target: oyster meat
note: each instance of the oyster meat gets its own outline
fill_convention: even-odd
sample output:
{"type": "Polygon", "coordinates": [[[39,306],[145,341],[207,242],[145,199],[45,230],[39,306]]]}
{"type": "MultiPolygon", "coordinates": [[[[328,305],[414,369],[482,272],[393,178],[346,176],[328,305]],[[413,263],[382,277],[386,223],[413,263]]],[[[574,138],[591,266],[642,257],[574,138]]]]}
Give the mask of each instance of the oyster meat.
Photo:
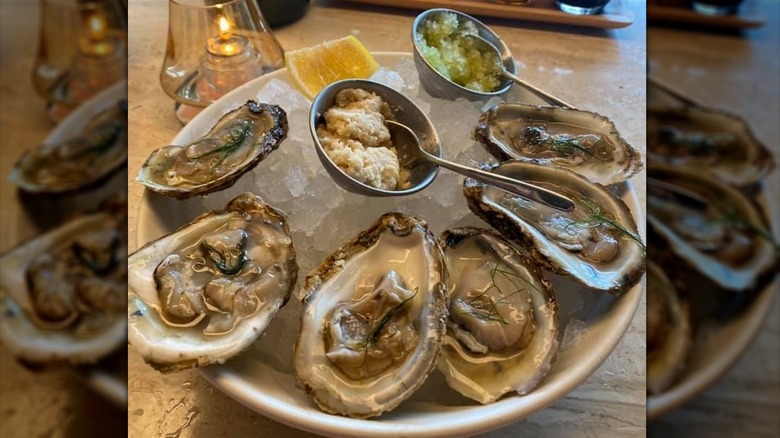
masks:
{"type": "Polygon", "coordinates": [[[471,210],[509,239],[530,250],[535,261],[546,269],[569,276],[589,288],[617,293],[625,291],[640,279],[645,270],[645,246],[638,234],[636,223],[624,202],[603,187],[565,169],[544,166],[516,161],[508,161],[497,165],[486,165],[485,170],[520,179],[557,192],[574,201],[575,209],[570,212],[561,212],[536,202],[525,199],[469,178],[464,181],[464,194],[471,210]]]}
{"type": "Polygon", "coordinates": [[[12,182],[25,192],[43,194],[62,194],[82,191],[97,186],[127,162],[127,101],[123,99],[114,106],[105,110],[88,122],[79,135],[57,144],[45,144],[29,150],[17,161],[9,177],[12,182]]]}
{"type": "Polygon", "coordinates": [[[649,185],[648,194],[648,223],[678,259],[725,289],[735,291],[753,290],[768,276],[773,275],[778,265],[778,246],[772,236],[762,212],[740,191],[703,169],[681,168],[671,165],[653,163],[648,168],[648,178],[666,183],[707,202],[703,208],[685,201],[674,193],[649,185]]]}
{"type": "Polygon", "coordinates": [[[448,287],[451,298],[447,334],[439,367],[451,387],[465,396],[484,404],[493,402],[505,394],[513,391],[523,395],[533,390],[549,370],[558,348],[558,325],[557,306],[550,283],[543,278],[532,262],[521,255],[505,240],[491,231],[475,228],[461,228],[445,231],[440,237],[449,273],[448,287]]]}
{"type": "Polygon", "coordinates": [[[389,213],[384,215],[370,228],[335,252],[307,277],[302,292],[304,306],[295,351],[294,367],[298,380],[323,411],[359,418],[376,416],[393,409],[420,387],[434,368],[439,357],[444,336],[448,301],[445,285],[447,275],[441,248],[423,220],[397,213],[389,213]]]}
{"type": "Polygon", "coordinates": [[[149,243],[130,255],[128,262],[128,299],[129,341],[153,367],[164,372],[223,362],[246,349],[261,335],[277,312],[288,300],[297,278],[296,257],[285,215],[264,203],[260,198],[250,193],[245,193],[232,200],[225,209],[204,214],[170,234],[149,243]]]}
{"type": "Polygon", "coordinates": [[[0,341],[19,359],[25,362],[39,364],[62,362],[73,364],[94,363],[124,344],[126,339],[125,294],[127,269],[126,202],[117,196],[106,200],[97,211],[84,213],[41,235],[23,243],[0,256],[0,341]]]}
{"type": "Polygon", "coordinates": [[[647,292],[647,393],[656,394],[662,392],[671,386],[684,368],[692,342],[692,330],[687,306],[678,295],[677,291],[659,265],[649,261],[648,265],[647,292]]]}
{"type": "Polygon", "coordinates": [[[243,175],[252,169],[269,154],[275,150],[286,136],[288,127],[286,113],[278,106],[259,103],[250,100],[242,106],[224,115],[209,132],[199,139],[186,145],[172,145],[155,150],[144,163],[137,176],[136,180],[152,191],[179,199],[183,199],[226,189],[234,184],[243,175]]]}
{"type": "Polygon", "coordinates": [[[500,103],[481,114],[474,136],[485,146],[488,151],[500,160],[515,160],[543,165],[553,165],[569,169],[593,182],[609,185],[625,181],[644,167],[640,152],[626,142],[619,134],[613,122],[598,114],[582,110],[511,103],[500,103]]]}
{"type": "Polygon", "coordinates": [[[775,164],[771,154],[756,138],[744,120],[736,116],[712,109],[694,108],[672,108],[655,105],[648,107],[648,161],[706,169],[729,183],[741,186],[751,185],[760,181],[771,172],[775,164]]]}

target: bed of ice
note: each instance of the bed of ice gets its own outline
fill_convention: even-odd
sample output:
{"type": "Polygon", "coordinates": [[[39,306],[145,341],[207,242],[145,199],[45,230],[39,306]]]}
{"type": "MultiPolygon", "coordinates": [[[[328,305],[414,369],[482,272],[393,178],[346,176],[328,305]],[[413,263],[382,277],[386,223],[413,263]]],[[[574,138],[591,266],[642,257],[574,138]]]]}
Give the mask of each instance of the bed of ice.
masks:
{"type": "MultiPolygon", "coordinates": [[[[307,273],[320,264],[325,257],[372,224],[385,212],[397,211],[423,218],[436,236],[448,228],[468,225],[490,227],[469,211],[462,193],[463,176],[442,169],[432,185],[419,193],[403,197],[381,198],[366,197],[345,191],[332,181],[318,159],[308,128],[309,101],[281,78],[268,81],[256,96],[259,101],[278,104],[288,112],[289,135],[277,150],[229,189],[182,202],[147,193],[152,209],[171,230],[183,223],[170,219],[171,212],[178,209],[175,216],[186,215],[190,219],[205,211],[224,208],[228,201],[247,190],[259,195],[269,204],[287,213],[300,268],[298,284],[290,301],[280,312],[252,352],[230,361],[225,366],[251,380],[258,387],[280,389],[280,397],[290,397],[295,404],[314,405],[301,390],[291,390],[296,384],[292,370],[292,359],[301,305],[296,295],[307,273]]],[[[445,159],[468,165],[494,160],[480,144],[472,139],[472,133],[480,113],[501,99],[476,104],[463,99],[452,101],[431,98],[421,89],[413,62],[407,58],[389,68],[381,68],[372,78],[404,93],[426,112],[438,130],[445,159]]],[[[552,276],[560,311],[562,351],[575,348],[587,330],[587,321],[597,317],[609,308],[614,299],[606,294],[586,291],[567,279],[552,276]]],[[[446,387],[443,377],[435,371],[420,391],[391,415],[414,409],[415,403],[453,406],[475,404],[446,387]]]]}

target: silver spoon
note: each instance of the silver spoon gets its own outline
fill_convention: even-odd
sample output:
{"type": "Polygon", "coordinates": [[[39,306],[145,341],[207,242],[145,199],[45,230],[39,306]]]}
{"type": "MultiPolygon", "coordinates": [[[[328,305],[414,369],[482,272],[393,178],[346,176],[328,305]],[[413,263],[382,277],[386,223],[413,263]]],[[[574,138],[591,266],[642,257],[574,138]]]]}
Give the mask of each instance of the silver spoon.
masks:
{"type": "Polygon", "coordinates": [[[421,146],[419,138],[407,126],[391,121],[385,121],[390,132],[393,144],[397,151],[402,165],[406,167],[411,167],[419,159],[429,162],[511,193],[533,201],[539,202],[560,211],[572,211],[576,205],[569,198],[544,188],[506,176],[461,165],[442,159],[425,151],[421,146]]]}
{"type": "Polygon", "coordinates": [[[573,109],[573,106],[557,98],[529,83],[509,72],[504,68],[499,50],[492,44],[478,35],[468,34],[462,36],[473,43],[476,47],[478,51],[492,55],[493,62],[498,65],[501,75],[510,80],[525,88],[537,96],[551,104],[566,108],[573,109]]]}

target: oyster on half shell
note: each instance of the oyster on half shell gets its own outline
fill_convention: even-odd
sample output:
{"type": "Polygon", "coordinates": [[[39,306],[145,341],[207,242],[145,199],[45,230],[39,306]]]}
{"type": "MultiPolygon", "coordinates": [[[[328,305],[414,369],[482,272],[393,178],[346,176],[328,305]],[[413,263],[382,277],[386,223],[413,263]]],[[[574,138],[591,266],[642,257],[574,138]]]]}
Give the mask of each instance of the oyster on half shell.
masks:
{"type": "Polygon", "coordinates": [[[15,356],[26,363],[43,364],[57,362],[76,364],[94,363],[126,343],[125,295],[127,264],[127,219],[126,202],[121,196],[105,200],[97,211],[83,213],[53,229],[22,243],[0,256],[0,341],[15,356]]]}
{"type": "Polygon", "coordinates": [[[758,182],[771,172],[775,165],[771,153],[760,143],[744,120],[734,115],[712,109],[696,108],[672,108],[655,105],[647,108],[648,161],[707,169],[725,181],[740,186],[750,185],[758,182]]]}
{"type": "Polygon", "coordinates": [[[612,121],[596,113],[575,109],[556,107],[535,106],[515,103],[499,103],[482,114],[475,131],[475,136],[489,152],[501,160],[515,160],[543,165],[553,165],[571,170],[593,182],[609,185],[625,181],[642,169],[643,163],[640,152],[630,145],[621,137],[612,121]]]}
{"type": "Polygon", "coordinates": [[[470,209],[506,237],[531,251],[532,257],[544,268],[570,277],[589,288],[616,293],[625,291],[640,279],[645,269],[645,248],[632,215],[625,203],[603,187],[567,170],[516,161],[508,161],[497,165],[486,165],[485,170],[520,179],[557,192],[574,201],[576,207],[570,212],[561,212],[539,203],[533,202],[469,178],[464,181],[464,193],[470,209]]]}
{"type": "Polygon", "coordinates": [[[653,163],[648,168],[648,177],[682,189],[708,201],[705,209],[695,208],[681,201],[679,197],[649,186],[648,193],[648,223],[678,259],[702,274],[722,288],[734,291],[752,290],[761,284],[763,280],[775,274],[780,261],[778,244],[774,241],[763,213],[740,191],[703,169],[682,168],[671,165],[653,163]]]}
{"type": "Polygon", "coordinates": [[[359,418],[376,416],[393,409],[420,387],[437,364],[444,336],[448,301],[445,286],[447,275],[441,248],[423,220],[397,213],[387,213],[372,226],[332,254],[307,277],[302,291],[303,311],[295,352],[294,367],[298,380],[323,411],[359,418]]]}
{"type": "Polygon", "coordinates": [[[493,232],[477,228],[459,228],[444,232],[440,237],[449,273],[448,287],[451,297],[447,334],[439,367],[451,387],[465,396],[484,404],[493,402],[505,394],[513,391],[523,395],[533,390],[549,370],[558,348],[558,326],[557,305],[550,283],[543,278],[532,262],[521,255],[509,243],[493,232]]]}
{"type": "Polygon", "coordinates": [[[149,243],[130,255],[128,262],[128,299],[129,341],[150,365],[163,372],[216,363],[220,363],[242,352],[261,336],[276,313],[288,300],[297,278],[296,256],[285,215],[264,203],[260,197],[246,193],[232,200],[224,210],[206,213],[175,231],[149,243]]]}
{"type": "Polygon", "coordinates": [[[136,180],[152,191],[175,198],[182,199],[223,190],[235,184],[240,177],[252,169],[269,154],[277,149],[287,134],[288,125],[285,111],[278,106],[259,103],[251,100],[240,107],[224,115],[208,133],[189,144],[165,146],[152,152],[139,171],[136,180]]]}
{"type": "Polygon", "coordinates": [[[99,185],[127,162],[127,101],[123,99],[113,107],[106,109],[89,121],[79,134],[60,143],[44,144],[26,151],[14,166],[9,177],[12,182],[25,192],[39,194],[62,194],[80,192],[99,185]]]}

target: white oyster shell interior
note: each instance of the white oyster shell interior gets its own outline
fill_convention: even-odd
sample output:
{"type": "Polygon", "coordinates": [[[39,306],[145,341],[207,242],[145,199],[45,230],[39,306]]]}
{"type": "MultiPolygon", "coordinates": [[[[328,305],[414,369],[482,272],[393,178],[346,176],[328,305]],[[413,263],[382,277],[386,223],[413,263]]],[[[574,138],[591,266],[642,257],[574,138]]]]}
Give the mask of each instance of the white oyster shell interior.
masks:
{"type": "Polygon", "coordinates": [[[144,246],[129,257],[128,296],[129,341],[150,364],[163,371],[168,371],[214,363],[221,363],[244,350],[261,335],[277,311],[287,300],[297,277],[294,251],[285,218],[264,204],[261,199],[249,193],[232,200],[227,210],[208,213],[176,231],[144,246]]]}
{"type": "Polygon", "coordinates": [[[558,327],[557,306],[549,284],[542,278],[537,270],[504,240],[492,234],[472,229],[462,239],[449,246],[445,243],[463,231],[446,232],[442,238],[448,269],[450,273],[449,284],[451,302],[447,336],[439,366],[449,385],[462,394],[483,404],[493,402],[506,393],[513,391],[524,395],[535,388],[548,371],[558,348],[558,327]]]}
{"type": "Polygon", "coordinates": [[[371,417],[392,409],[413,393],[424,382],[439,356],[444,329],[445,305],[443,263],[441,251],[433,238],[424,227],[414,226],[408,234],[398,236],[386,227],[371,245],[362,249],[358,243],[333,255],[339,258],[307,278],[301,326],[295,352],[295,371],[300,381],[323,410],[353,417],[371,417]]]}

